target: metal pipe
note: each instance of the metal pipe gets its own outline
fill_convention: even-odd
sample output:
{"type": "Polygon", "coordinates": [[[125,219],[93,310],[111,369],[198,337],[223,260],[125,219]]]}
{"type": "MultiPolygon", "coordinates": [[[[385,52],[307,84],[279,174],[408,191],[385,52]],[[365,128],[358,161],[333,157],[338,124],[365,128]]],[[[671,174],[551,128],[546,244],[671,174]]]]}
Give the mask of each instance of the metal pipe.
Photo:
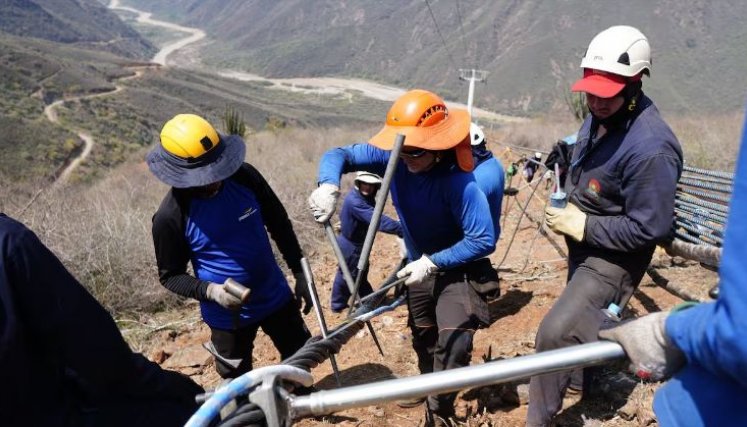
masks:
{"type": "Polygon", "coordinates": [[[339,245],[334,231],[329,221],[327,221],[323,224],[327,236],[333,249],[333,251],[336,257],[344,279],[347,285],[352,297],[354,288],[354,280],[346,262],[344,254],[343,254],[339,245]]]}
{"type": "MultiPolygon", "coordinates": [[[[301,264],[303,272],[306,279],[309,292],[311,298],[315,313],[317,317],[321,331],[322,337],[326,339],[328,335],[328,331],[326,321],[320,305],[318,295],[313,276],[313,274],[308,261],[305,257],[301,257],[301,264]]],[[[334,354],[330,352],[329,355],[330,361],[338,386],[342,386],[341,377],[334,354]]]]}
{"type": "Polygon", "coordinates": [[[309,395],[294,397],[290,403],[292,418],[296,419],[304,416],[329,414],[351,408],[373,405],[394,400],[413,398],[456,391],[463,389],[503,383],[537,375],[587,367],[625,357],[624,349],[617,343],[606,341],[599,341],[530,355],[472,366],[410,377],[384,381],[327,391],[316,392],[309,395]]]}
{"type": "MultiPolygon", "coordinates": [[[[324,227],[338,261],[339,267],[341,270],[346,283],[351,294],[349,305],[350,308],[349,315],[357,300],[359,300],[356,286],[354,284],[351,272],[349,270],[347,263],[338,243],[333,229],[329,221],[324,223],[324,227]]],[[[377,348],[382,356],[384,356],[383,350],[373,327],[370,322],[366,322],[366,325],[377,348]]],[[[360,271],[357,277],[361,277],[360,271]]]]}
{"type": "MultiPolygon", "coordinates": [[[[378,192],[374,209],[361,252],[357,266],[358,270],[353,291],[353,296],[357,299],[359,289],[363,276],[367,269],[370,254],[388,195],[391,183],[399,161],[399,156],[406,137],[402,134],[397,134],[390,155],[382,182],[381,187],[378,192]]],[[[353,312],[353,305],[351,304],[348,312],[348,316],[353,312]]]]}

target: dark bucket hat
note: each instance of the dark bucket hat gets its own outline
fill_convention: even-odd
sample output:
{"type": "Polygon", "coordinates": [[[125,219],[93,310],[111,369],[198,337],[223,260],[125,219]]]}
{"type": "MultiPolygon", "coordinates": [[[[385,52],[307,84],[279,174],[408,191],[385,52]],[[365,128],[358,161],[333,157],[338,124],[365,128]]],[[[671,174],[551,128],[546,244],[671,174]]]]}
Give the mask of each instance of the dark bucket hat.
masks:
{"type": "Polygon", "coordinates": [[[164,149],[161,143],[157,144],[155,148],[147,155],[146,160],[151,171],[158,179],[167,184],[176,188],[198,187],[210,184],[226,179],[235,173],[244,162],[246,150],[245,142],[238,135],[219,136],[219,144],[200,157],[187,159],[175,156],[164,149]]]}

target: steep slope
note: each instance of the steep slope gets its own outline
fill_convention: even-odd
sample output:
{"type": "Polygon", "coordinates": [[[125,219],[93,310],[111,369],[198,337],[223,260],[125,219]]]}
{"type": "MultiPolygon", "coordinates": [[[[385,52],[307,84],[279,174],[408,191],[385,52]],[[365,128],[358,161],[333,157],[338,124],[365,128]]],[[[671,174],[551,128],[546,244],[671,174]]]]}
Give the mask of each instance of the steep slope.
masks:
{"type": "Polygon", "coordinates": [[[588,42],[598,31],[614,24],[630,24],[638,27],[651,39],[654,50],[654,71],[649,90],[666,110],[695,111],[702,109],[730,110],[742,105],[744,84],[742,76],[747,70],[747,28],[740,22],[747,14],[747,2],[732,0],[723,1],[633,0],[623,3],[608,1],[591,2],[578,0],[551,2],[535,0],[457,1],[386,0],[373,2],[360,0],[314,1],[173,0],[168,2],[145,0],[124,0],[129,4],[155,12],[156,16],[204,29],[216,42],[203,52],[205,62],[210,65],[240,67],[259,74],[278,77],[336,75],[364,77],[408,87],[424,86],[436,89],[452,98],[465,98],[466,87],[458,79],[458,68],[479,68],[490,72],[487,84],[478,88],[477,105],[505,112],[534,112],[562,106],[562,98],[570,82],[579,75],[578,64],[588,42]]]}
{"type": "Polygon", "coordinates": [[[96,0],[5,0],[0,8],[0,31],[6,33],[19,36],[36,38],[107,51],[127,57],[142,59],[149,58],[155,51],[155,47],[131,28],[122,22],[117,16],[96,0]]]}

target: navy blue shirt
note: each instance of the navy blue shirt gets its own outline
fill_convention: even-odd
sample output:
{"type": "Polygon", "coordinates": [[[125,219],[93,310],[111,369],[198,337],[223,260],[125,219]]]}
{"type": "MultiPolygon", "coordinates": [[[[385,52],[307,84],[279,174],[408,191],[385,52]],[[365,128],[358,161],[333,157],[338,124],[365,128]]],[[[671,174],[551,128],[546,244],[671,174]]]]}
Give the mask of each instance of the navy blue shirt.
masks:
{"type": "MultiPolygon", "coordinates": [[[[340,235],[345,238],[356,246],[362,246],[365,240],[369,225],[371,221],[374,209],[374,200],[363,196],[358,189],[352,188],[345,198],[340,212],[341,230],[340,235]]],[[[390,234],[402,235],[402,228],[399,222],[385,215],[382,214],[378,230],[390,234]]]]}
{"type": "Polygon", "coordinates": [[[682,170],[682,153],[678,140],[662,118],[651,100],[644,95],[640,100],[637,111],[626,123],[610,129],[602,137],[594,139],[598,127],[596,122],[590,114],[581,126],[565,185],[569,200],[588,215],[583,243],[590,247],[625,252],[649,249],[668,238],[672,226],[676,185],[682,170]]]}

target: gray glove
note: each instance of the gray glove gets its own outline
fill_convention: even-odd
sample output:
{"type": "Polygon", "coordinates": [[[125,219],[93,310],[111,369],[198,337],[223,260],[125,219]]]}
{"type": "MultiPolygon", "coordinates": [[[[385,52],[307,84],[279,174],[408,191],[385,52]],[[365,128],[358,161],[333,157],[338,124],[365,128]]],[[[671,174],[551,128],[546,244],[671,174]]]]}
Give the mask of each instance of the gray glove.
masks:
{"type": "Polygon", "coordinates": [[[308,200],[309,206],[317,222],[324,223],[330,219],[335,210],[335,206],[340,193],[338,186],[328,183],[322,183],[317,189],[313,191],[308,200]]]}
{"type": "Polygon", "coordinates": [[[630,370],[640,378],[660,381],[669,377],[685,364],[686,359],[681,350],[676,347],[666,334],[665,327],[665,320],[670,312],[658,312],[622,324],[613,328],[599,331],[599,338],[617,342],[622,346],[630,360],[630,370]]]}
{"type": "Polygon", "coordinates": [[[224,285],[214,283],[210,283],[207,288],[207,295],[208,299],[217,303],[223,307],[230,310],[237,310],[241,307],[242,303],[240,299],[228,293],[225,289],[224,285]]]}

